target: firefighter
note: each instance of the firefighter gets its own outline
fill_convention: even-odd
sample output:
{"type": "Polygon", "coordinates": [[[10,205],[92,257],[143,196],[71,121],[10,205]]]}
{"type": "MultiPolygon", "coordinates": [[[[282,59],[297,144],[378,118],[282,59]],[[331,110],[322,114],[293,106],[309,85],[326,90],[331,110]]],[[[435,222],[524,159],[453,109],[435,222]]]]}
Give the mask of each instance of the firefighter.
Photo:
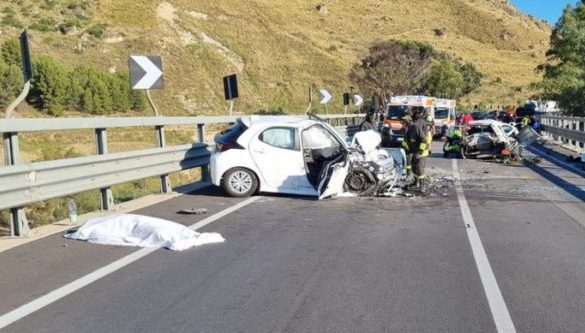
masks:
{"type": "Polygon", "coordinates": [[[458,156],[461,154],[460,147],[462,137],[462,133],[460,129],[456,128],[454,130],[447,134],[446,139],[446,141],[443,148],[445,158],[449,157],[450,153],[454,153],[458,155],[458,156]]]}
{"type": "Polygon", "coordinates": [[[414,107],[412,111],[414,120],[412,124],[407,129],[405,137],[405,141],[411,155],[412,172],[414,179],[414,185],[418,187],[422,193],[426,193],[426,188],[427,182],[425,170],[426,159],[429,155],[432,136],[429,130],[428,124],[425,118],[425,107],[414,107]]]}
{"type": "MultiPolygon", "coordinates": [[[[412,151],[410,150],[410,146],[405,137],[401,144],[402,149],[404,149],[406,156],[406,165],[407,177],[406,181],[407,185],[411,185],[413,183],[412,164],[412,151]]],[[[405,115],[400,119],[402,120],[407,132],[409,128],[413,122],[413,118],[412,107],[409,107],[406,111],[405,115]]]]}

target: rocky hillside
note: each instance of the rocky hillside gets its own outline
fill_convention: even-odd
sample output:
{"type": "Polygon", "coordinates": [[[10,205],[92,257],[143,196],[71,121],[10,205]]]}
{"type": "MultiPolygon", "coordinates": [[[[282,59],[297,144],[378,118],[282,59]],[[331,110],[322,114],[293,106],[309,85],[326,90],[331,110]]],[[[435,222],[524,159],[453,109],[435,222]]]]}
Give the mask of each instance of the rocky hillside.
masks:
{"type": "Polygon", "coordinates": [[[18,35],[19,27],[29,26],[33,54],[50,54],[70,64],[91,63],[113,72],[127,69],[127,54],[157,54],[162,56],[165,75],[165,90],[153,92],[153,97],[164,115],[225,113],[226,104],[223,100],[222,76],[238,73],[241,97],[236,104],[236,109],[242,113],[282,106],[287,112],[300,112],[306,108],[306,92],[308,85],[327,88],[336,94],[332,108],[341,108],[340,93],[350,87],[347,76],[350,66],[365,54],[371,42],[389,39],[408,39],[428,42],[437,48],[473,63],[485,74],[482,88],[459,103],[465,104],[482,102],[490,104],[514,103],[530,95],[526,85],[539,79],[533,68],[543,61],[551,28],[545,23],[522,14],[506,0],[321,0],[313,2],[305,0],[250,0],[246,1],[209,0],[7,0],[0,3],[1,40],[18,35]]]}

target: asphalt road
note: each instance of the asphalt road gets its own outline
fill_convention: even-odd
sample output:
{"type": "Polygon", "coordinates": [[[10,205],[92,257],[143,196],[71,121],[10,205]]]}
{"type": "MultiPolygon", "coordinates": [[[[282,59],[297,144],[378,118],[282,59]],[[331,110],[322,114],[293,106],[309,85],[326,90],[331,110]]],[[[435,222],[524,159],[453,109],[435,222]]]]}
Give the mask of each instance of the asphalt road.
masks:
{"type": "MultiPolygon", "coordinates": [[[[408,198],[343,198],[320,201],[302,197],[266,196],[204,227],[201,231],[217,231],[226,238],[226,242],[178,252],[158,250],[15,322],[1,330],[8,332],[425,332],[495,332],[494,307],[486,297],[495,290],[483,282],[470,244],[468,221],[462,216],[461,203],[450,181],[442,181],[449,187],[441,188],[436,196],[408,198]]],[[[465,197],[499,291],[517,332],[581,332],[585,331],[585,232],[584,178],[547,161],[510,166],[481,161],[457,160],[457,170],[461,175],[465,197]]],[[[57,235],[0,254],[0,316],[137,250],[132,248],[96,245],[67,240],[57,235]]],[[[206,217],[177,215],[176,210],[204,206],[211,215],[243,200],[224,197],[215,189],[208,189],[141,210],[137,213],[169,219],[188,225],[206,217]]],[[[453,161],[437,157],[430,160],[429,172],[437,178],[453,176],[453,161]]]]}

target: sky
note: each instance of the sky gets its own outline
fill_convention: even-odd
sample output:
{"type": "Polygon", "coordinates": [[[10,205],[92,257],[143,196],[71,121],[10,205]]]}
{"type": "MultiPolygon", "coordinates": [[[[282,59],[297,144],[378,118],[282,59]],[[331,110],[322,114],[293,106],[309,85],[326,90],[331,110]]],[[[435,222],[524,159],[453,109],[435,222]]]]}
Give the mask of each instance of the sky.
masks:
{"type": "Polygon", "coordinates": [[[524,12],[533,16],[543,19],[547,21],[552,25],[556,23],[561,15],[563,10],[567,4],[575,5],[578,1],[576,0],[510,0],[514,5],[524,12]]]}

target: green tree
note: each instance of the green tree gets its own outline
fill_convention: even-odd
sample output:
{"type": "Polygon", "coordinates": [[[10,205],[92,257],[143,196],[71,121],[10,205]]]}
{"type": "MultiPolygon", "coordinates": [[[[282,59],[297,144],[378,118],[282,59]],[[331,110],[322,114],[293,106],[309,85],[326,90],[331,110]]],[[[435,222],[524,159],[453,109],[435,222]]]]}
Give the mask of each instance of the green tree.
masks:
{"type": "Polygon", "coordinates": [[[69,80],[68,79],[68,72],[66,67],[62,63],[58,62],[47,56],[41,56],[34,60],[34,72],[33,85],[29,97],[29,101],[37,106],[53,115],[60,115],[67,101],[69,80]]]}
{"type": "Polygon", "coordinates": [[[122,73],[117,73],[114,75],[110,75],[108,79],[108,87],[111,93],[113,104],[113,111],[119,111],[124,112],[129,111],[132,107],[132,101],[131,90],[128,78],[126,74],[122,73]]]}
{"type": "Polygon", "coordinates": [[[18,66],[14,65],[8,65],[0,61],[0,106],[2,109],[8,106],[18,95],[23,88],[23,84],[24,84],[21,70],[18,66]]]}
{"type": "Polygon", "coordinates": [[[20,45],[17,39],[12,38],[7,40],[2,44],[1,53],[3,62],[8,65],[15,65],[20,67],[21,65],[20,45]]]}
{"type": "Polygon", "coordinates": [[[462,74],[458,71],[453,62],[446,59],[433,61],[427,73],[426,82],[426,89],[428,94],[435,97],[454,99],[456,99],[462,96],[465,85],[462,74]]]}
{"type": "Polygon", "coordinates": [[[561,17],[553,29],[550,40],[550,49],[546,52],[547,59],[545,63],[538,66],[537,71],[543,73],[543,80],[536,86],[542,90],[544,98],[557,100],[561,108],[571,115],[585,116],[585,82],[585,58],[582,53],[585,48],[585,2],[581,1],[574,7],[569,5],[565,8],[561,17]]]}
{"type": "Polygon", "coordinates": [[[422,88],[424,84],[425,72],[431,61],[431,56],[433,51],[431,45],[415,42],[408,42],[393,40],[374,44],[369,50],[369,54],[358,63],[353,66],[349,74],[350,81],[360,88],[361,92],[367,95],[376,96],[385,110],[390,96],[394,95],[411,94],[419,92],[422,88]]]}

